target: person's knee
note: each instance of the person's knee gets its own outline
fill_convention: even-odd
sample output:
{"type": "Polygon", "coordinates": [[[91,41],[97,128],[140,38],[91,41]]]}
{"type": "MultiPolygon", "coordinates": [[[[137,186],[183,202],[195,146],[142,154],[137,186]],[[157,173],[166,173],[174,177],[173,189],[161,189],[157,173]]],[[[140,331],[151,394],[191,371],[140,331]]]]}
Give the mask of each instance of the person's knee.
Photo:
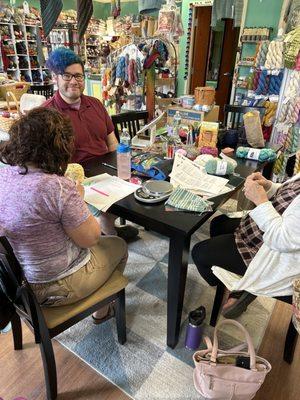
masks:
{"type": "Polygon", "coordinates": [[[222,214],[212,219],[210,225],[210,236],[213,237],[217,236],[221,234],[222,234],[222,225],[228,221],[228,217],[224,214],[222,214]]]}

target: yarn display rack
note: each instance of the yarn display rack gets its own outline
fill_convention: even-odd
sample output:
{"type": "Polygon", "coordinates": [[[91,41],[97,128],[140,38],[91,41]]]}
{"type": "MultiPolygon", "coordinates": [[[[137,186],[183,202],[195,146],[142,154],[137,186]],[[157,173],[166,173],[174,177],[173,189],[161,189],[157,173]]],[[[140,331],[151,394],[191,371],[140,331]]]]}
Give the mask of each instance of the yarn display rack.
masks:
{"type": "MultiPolygon", "coordinates": [[[[126,53],[126,49],[130,49],[130,46],[135,46],[137,55],[141,50],[138,48],[144,43],[148,49],[151,49],[160,45],[160,53],[164,51],[163,46],[165,47],[174,60],[172,64],[172,72],[174,76],[174,97],[176,96],[177,82],[177,67],[178,61],[176,48],[174,44],[165,37],[158,35],[157,36],[147,37],[141,37],[133,36],[130,42],[123,46],[113,51],[108,57],[108,65],[111,69],[111,86],[115,86],[119,87],[120,80],[123,83],[127,82],[131,85],[132,97],[134,105],[128,109],[132,109],[137,110],[141,108],[137,106],[137,100],[140,99],[139,104],[140,106],[145,95],[154,99],[155,95],[154,93],[155,89],[154,83],[155,75],[151,74],[149,69],[149,78],[153,83],[153,91],[144,90],[142,79],[142,72],[148,68],[154,62],[151,59],[151,50],[142,64],[136,56],[136,66],[130,67],[131,65],[126,53]],[[137,94],[137,89],[142,88],[137,94]],[[148,67],[147,62],[150,63],[148,67]]],[[[120,107],[118,107],[117,112],[121,111],[120,107]]]]}

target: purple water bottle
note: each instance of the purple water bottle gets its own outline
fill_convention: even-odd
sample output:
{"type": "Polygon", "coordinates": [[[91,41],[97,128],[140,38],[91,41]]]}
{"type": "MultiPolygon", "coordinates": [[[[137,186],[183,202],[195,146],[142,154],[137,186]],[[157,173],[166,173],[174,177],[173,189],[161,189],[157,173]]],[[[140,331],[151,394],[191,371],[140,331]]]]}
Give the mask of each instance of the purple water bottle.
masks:
{"type": "Polygon", "coordinates": [[[200,306],[200,307],[194,310],[189,313],[189,323],[187,327],[186,334],[185,343],[185,347],[191,350],[197,350],[199,347],[202,338],[202,334],[203,328],[202,323],[204,320],[206,316],[206,311],[204,306],[200,306]]]}

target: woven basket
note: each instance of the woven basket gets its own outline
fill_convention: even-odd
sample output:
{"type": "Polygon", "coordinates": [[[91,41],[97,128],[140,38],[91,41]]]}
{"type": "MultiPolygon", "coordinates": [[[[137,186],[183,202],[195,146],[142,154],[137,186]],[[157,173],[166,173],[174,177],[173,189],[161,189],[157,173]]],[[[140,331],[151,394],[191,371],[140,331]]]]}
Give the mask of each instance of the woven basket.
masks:
{"type": "Polygon", "coordinates": [[[10,83],[2,85],[0,85],[0,97],[1,97],[5,100],[6,100],[6,96],[8,91],[13,93],[17,100],[18,101],[19,101],[22,95],[28,91],[30,86],[31,86],[30,83],[26,82],[13,82],[15,83],[10,83]]]}
{"type": "Polygon", "coordinates": [[[214,103],[215,97],[215,89],[211,87],[196,87],[194,91],[195,99],[196,104],[205,105],[211,105],[214,103]]]}
{"type": "Polygon", "coordinates": [[[7,132],[8,132],[11,126],[15,121],[15,119],[9,118],[7,118],[0,116],[0,131],[7,132]]]}

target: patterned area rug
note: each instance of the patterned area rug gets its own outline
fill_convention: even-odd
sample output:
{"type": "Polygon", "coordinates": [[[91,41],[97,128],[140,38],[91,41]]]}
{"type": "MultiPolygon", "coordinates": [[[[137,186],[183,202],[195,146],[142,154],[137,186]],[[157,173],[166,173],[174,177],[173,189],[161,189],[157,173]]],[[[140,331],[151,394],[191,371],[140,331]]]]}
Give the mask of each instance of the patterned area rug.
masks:
{"type": "MultiPolygon", "coordinates": [[[[167,281],[168,239],[152,232],[146,231],[139,227],[140,231],[140,239],[129,245],[129,260],[125,271],[130,281],[126,291],[127,335],[127,342],[123,346],[118,344],[116,333],[115,320],[110,320],[101,325],[95,326],[92,322],[91,318],[87,318],[60,335],[57,340],[135,400],[193,400],[199,399],[199,395],[194,389],[192,376],[193,368],[192,356],[193,352],[184,348],[184,343],[188,312],[201,304],[205,306],[208,314],[206,321],[208,321],[214,297],[215,289],[208,286],[200,277],[190,258],[185,296],[180,341],[174,351],[166,346],[166,321],[167,305],[166,301],[167,281]]],[[[257,349],[262,339],[274,305],[274,299],[259,298],[249,306],[247,311],[238,319],[248,329],[257,349]]],[[[243,341],[240,333],[226,327],[220,334],[221,346],[233,347],[243,341]]],[[[192,245],[198,241],[207,238],[208,230],[207,222],[192,238],[192,245]]],[[[204,333],[212,337],[213,329],[205,323],[204,333]]]]}

